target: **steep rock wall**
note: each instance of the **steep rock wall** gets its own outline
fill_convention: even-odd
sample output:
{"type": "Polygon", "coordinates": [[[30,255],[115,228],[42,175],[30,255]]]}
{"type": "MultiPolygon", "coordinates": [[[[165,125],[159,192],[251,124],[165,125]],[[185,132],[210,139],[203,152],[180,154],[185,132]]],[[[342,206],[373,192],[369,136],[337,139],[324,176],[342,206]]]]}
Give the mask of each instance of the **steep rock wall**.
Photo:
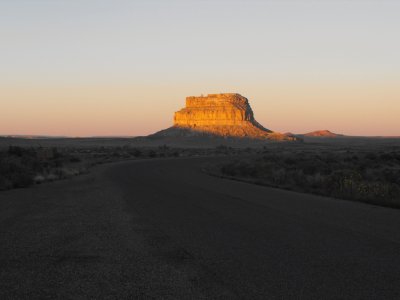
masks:
{"type": "Polygon", "coordinates": [[[195,97],[191,96],[186,98],[186,107],[175,113],[174,118],[174,127],[189,128],[198,131],[207,133],[208,132],[216,135],[227,136],[265,138],[273,132],[261,126],[254,118],[254,115],[249,103],[248,99],[238,94],[232,93],[226,94],[210,94],[207,96],[195,97]]]}
{"type": "Polygon", "coordinates": [[[200,126],[242,126],[254,121],[253,113],[247,99],[238,94],[212,94],[205,97],[186,97],[186,107],[175,113],[174,120],[174,125],[194,128],[200,126]]]}

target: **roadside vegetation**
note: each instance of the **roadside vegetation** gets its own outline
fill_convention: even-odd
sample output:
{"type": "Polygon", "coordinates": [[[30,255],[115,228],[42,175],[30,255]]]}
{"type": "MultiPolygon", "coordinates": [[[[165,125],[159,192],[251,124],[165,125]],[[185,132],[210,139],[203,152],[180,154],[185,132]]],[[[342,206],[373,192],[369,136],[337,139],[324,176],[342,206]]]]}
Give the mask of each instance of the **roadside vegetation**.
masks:
{"type": "Polygon", "coordinates": [[[214,175],[290,190],[364,202],[391,207],[400,207],[400,146],[394,146],[344,147],[340,145],[299,145],[287,145],[277,143],[260,148],[234,148],[222,145],[212,148],[175,148],[167,146],[151,147],[134,147],[129,145],[110,147],[95,146],[81,147],[30,147],[10,146],[0,148],[0,190],[27,187],[35,184],[67,178],[88,172],[92,166],[109,162],[126,160],[210,156],[221,156],[221,162],[206,167],[205,171],[214,175]]]}
{"type": "Polygon", "coordinates": [[[231,155],[236,152],[231,148],[223,146],[207,149],[202,149],[190,148],[186,149],[180,148],[172,148],[165,145],[157,147],[134,147],[127,145],[126,146],[110,147],[95,146],[85,147],[31,147],[11,146],[0,148],[0,191],[10,189],[27,187],[36,184],[68,178],[74,176],[88,172],[92,166],[105,163],[125,160],[142,159],[189,157],[213,155],[231,155]]]}
{"type": "Polygon", "coordinates": [[[45,181],[51,181],[65,178],[82,173],[83,169],[80,163],[81,161],[79,157],[69,153],[62,152],[56,148],[24,148],[11,145],[8,149],[0,151],[0,190],[25,187],[37,183],[41,183],[45,181]]]}
{"type": "Polygon", "coordinates": [[[369,150],[361,149],[345,150],[331,149],[319,150],[305,149],[301,150],[297,149],[278,151],[265,150],[245,157],[232,159],[213,168],[212,171],[217,175],[251,182],[269,186],[345,199],[360,201],[385,206],[400,207],[400,149],[391,149],[369,150]]]}

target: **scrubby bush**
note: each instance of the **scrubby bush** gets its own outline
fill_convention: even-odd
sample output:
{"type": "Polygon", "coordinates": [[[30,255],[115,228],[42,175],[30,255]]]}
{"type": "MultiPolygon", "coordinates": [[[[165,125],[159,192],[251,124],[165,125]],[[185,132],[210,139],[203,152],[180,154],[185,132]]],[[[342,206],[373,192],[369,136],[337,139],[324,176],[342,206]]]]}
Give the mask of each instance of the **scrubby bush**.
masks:
{"type": "Polygon", "coordinates": [[[400,151],[382,152],[382,153],[355,151],[336,151],[332,150],[322,151],[279,151],[273,152],[264,149],[263,154],[230,161],[223,164],[218,169],[224,175],[263,183],[263,184],[305,192],[310,192],[345,199],[350,199],[383,205],[400,206],[400,151]]]}
{"type": "Polygon", "coordinates": [[[77,163],[82,161],[81,158],[80,158],[76,156],[71,156],[73,157],[70,157],[69,161],[73,163],[77,163]]]}
{"type": "Polygon", "coordinates": [[[40,174],[48,172],[53,169],[61,168],[66,158],[57,148],[26,148],[15,146],[10,146],[7,150],[0,152],[0,190],[25,187],[31,185],[36,182],[40,181],[40,174]]]}

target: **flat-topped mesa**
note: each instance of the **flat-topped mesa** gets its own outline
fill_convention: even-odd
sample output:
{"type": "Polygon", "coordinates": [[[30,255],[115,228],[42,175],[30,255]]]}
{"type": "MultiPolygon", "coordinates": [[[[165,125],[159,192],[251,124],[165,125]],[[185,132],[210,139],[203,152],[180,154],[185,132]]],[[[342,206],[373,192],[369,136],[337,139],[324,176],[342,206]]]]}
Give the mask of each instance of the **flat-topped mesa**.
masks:
{"type": "Polygon", "coordinates": [[[261,139],[283,141],[289,141],[298,140],[296,137],[274,132],[265,128],[256,121],[249,103],[248,99],[236,93],[225,93],[223,94],[210,94],[206,96],[195,97],[193,96],[186,98],[186,107],[175,113],[174,118],[174,125],[171,127],[151,135],[152,138],[193,138],[206,136],[207,137],[224,137],[257,139],[261,139]]]}
{"type": "Polygon", "coordinates": [[[238,94],[210,94],[207,96],[195,97],[191,96],[186,98],[186,107],[183,109],[175,113],[174,121],[174,125],[177,126],[191,127],[217,125],[228,126],[242,125],[245,121],[254,121],[253,113],[246,98],[238,94]]]}
{"type": "Polygon", "coordinates": [[[213,125],[230,126],[240,125],[244,122],[254,120],[253,113],[250,107],[247,99],[237,94],[212,94],[205,97],[186,97],[186,107],[183,109],[175,113],[174,120],[174,125],[177,126],[189,127],[194,128],[200,126],[209,126],[213,125]]]}
{"type": "Polygon", "coordinates": [[[265,128],[257,122],[254,118],[253,112],[250,106],[247,98],[235,93],[225,93],[223,94],[210,94],[206,96],[195,97],[193,96],[186,98],[186,107],[175,113],[174,118],[174,124],[173,128],[179,129],[181,128],[195,132],[220,136],[243,137],[263,139],[286,140],[291,140],[295,139],[278,133],[275,133],[265,128]]]}

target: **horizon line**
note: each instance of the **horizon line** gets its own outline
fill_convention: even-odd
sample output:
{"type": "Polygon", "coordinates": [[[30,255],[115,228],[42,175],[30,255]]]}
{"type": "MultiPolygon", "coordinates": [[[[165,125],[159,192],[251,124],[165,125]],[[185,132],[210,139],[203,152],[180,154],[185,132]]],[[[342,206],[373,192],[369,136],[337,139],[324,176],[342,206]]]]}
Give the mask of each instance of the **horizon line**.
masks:
{"type": "MultiPolygon", "coordinates": [[[[75,136],[53,135],[29,134],[0,134],[0,138],[9,138],[32,139],[42,139],[40,138],[49,139],[76,139],[107,138],[125,138],[125,139],[142,137],[146,137],[149,135],[103,135],[81,136],[75,136]]],[[[400,138],[400,135],[349,135],[333,133],[338,135],[334,137],[318,136],[309,136],[306,138],[329,138],[333,139],[342,138],[400,138]]],[[[311,130],[311,132],[301,133],[294,133],[288,132],[288,133],[301,136],[309,133],[316,132],[311,130]]]]}

